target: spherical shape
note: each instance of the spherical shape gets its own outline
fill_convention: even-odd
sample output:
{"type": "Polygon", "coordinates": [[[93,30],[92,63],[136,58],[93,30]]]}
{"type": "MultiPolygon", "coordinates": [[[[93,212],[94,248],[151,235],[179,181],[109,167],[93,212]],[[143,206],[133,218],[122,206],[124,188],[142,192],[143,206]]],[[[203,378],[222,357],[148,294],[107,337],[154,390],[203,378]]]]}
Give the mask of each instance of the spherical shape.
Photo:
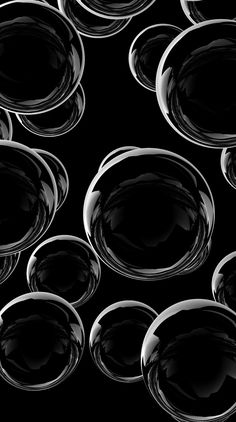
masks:
{"type": "Polygon", "coordinates": [[[102,17],[113,19],[121,19],[135,16],[143,12],[151,6],[156,0],[124,0],[120,1],[96,0],[78,0],[79,4],[90,12],[102,17]]]}
{"type": "Polygon", "coordinates": [[[149,306],[141,302],[128,300],[124,300],[113,304],[109,306],[100,313],[94,322],[90,334],[89,343],[91,355],[96,365],[103,374],[116,381],[129,383],[142,380],[142,376],[140,364],[140,356],[142,343],[147,330],[153,321],[157,317],[157,313],[149,306]]]}
{"type": "Polygon", "coordinates": [[[236,65],[236,22],[222,19],[203,22],[195,25],[185,30],[172,41],[165,51],[160,61],[157,72],[156,83],[157,97],[160,108],[165,118],[172,128],[184,138],[197,144],[209,147],[218,148],[236,145],[236,122],[235,118],[236,108],[236,81],[235,77],[236,65]]]}
{"type": "Polygon", "coordinates": [[[215,300],[227,306],[232,309],[236,312],[236,252],[232,252],[224,257],[218,264],[215,269],[212,278],[212,293],[215,300]]]}
{"type": "Polygon", "coordinates": [[[209,246],[214,224],[214,204],[210,190],[204,178],[192,164],[177,154],[164,150],[152,148],[134,148],[115,157],[102,167],[89,186],[84,203],[84,227],[89,240],[99,257],[112,269],[125,276],[142,280],[156,280],[177,275],[182,273],[190,268],[195,268],[195,263],[201,264],[200,256],[205,256],[205,248],[209,246]]]}
{"type": "Polygon", "coordinates": [[[8,382],[15,387],[26,390],[42,390],[51,388],[65,380],[76,368],[81,358],[84,347],[84,331],[82,322],[79,316],[71,305],[61,298],[55,295],[47,293],[30,293],[18,297],[9,302],[0,312],[0,375],[8,382]]]}
{"type": "Polygon", "coordinates": [[[222,151],[221,156],[221,160],[220,165],[221,163],[221,169],[222,173],[229,185],[236,189],[236,153],[235,148],[224,148],[222,151]]]}
{"type": "Polygon", "coordinates": [[[206,0],[181,0],[181,5],[184,12],[187,17],[192,23],[196,23],[201,22],[206,20],[217,19],[229,19],[236,20],[236,7],[235,3],[231,0],[218,1],[206,0]]]}
{"type": "Polygon", "coordinates": [[[141,357],[142,370],[146,386],[158,404],[173,417],[179,421],[194,422],[198,420],[202,422],[224,421],[236,411],[236,351],[235,347],[236,339],[236,315],[233,311],[222,305],[209,300],[199,299],[191,299],[173,305],[161,313],[152,324],[147,332],[143,343],[141,357]]]}

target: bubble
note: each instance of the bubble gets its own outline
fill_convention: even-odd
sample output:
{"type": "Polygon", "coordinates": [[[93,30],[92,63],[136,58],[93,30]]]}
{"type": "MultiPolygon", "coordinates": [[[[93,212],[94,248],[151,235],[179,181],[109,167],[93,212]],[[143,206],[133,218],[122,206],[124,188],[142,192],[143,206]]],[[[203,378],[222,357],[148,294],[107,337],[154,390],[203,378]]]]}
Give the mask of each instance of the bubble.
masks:
{"type": "Polygon", "coordinates": [[[48,111],[58,106],[70,97],[79,84],[84,68],[84,49],[80,36],[70,21],[55,8],[47,4],[36,1],[19,1],[7,2],[0,6],[1,15],[0,26],[0,106],[10,111],[26,114],[33,114],[48,111]]]}
{"type": "Polygon", "coordinates": [[[0,285],[8,279],[11,275],[15,269],[19,261],[20,256],[20,252],[15,254],[3,256],[0,256],[0,285]]]}
{"type": "Polygon", "coordinates": [[[236,311],[236,252],[232,252],[224,257],[218,264],[215,269],[212,278],[212,293],[215,301],[219,302],[222,304],[227,306],[235,311],[236,311]]]}
{"type": "Polygon", "coordinates": [[[80,306],[89,300],[95,292],[100,282],[101,268],[98,259],[88,243],[77,237],[69,235],[59,235],[50,238],[38,245],[31,255],[28,262],[27,269],[27,283],[31,291],[43,291],[56,294],[62,297],[76,307],[80,306]]]}
{"type": "Polygon", "coordinates": [[[142,346],[141,359],[142,372],[146,386],[158,404],[176,420],[190,422],[197,421],[224,421],[236,411],[236,398],[235,394],[236,378],[236,314],[228,308],[209,300],[199,299],[191,299],[173,305],[161,313],[152,324],[147,332],[142,346]]]}
{"type": "Polygon", "coordinates": [[[16,116],[21,124],[29,131],[39,136],[50,137],[54,137],[63,135],[74,129],[81,119],[83,115],[85,107],[85,96],[84,91],[81,85],[79,85],[75,92],[62,104],[56,108],[48,112],[37,114],[30,115],[16,114],[16,116]]]}
{"type": "Polygon", "coordinates": [[[90,333],[89,344],[91,355],[96,365],[105,375],[114,380],[127,383],[136,382],[142,380],[142,376],[140,364],[140,356],[142,343],[147,330],[153,321],[157,317],[157,313],[149,306],[141,302],[130,300],[124,300],[113,304],[104,309],[98,316],[94,322],[90,333]]]}
{"type": "Polygon", "coordinates": [[[120,19],[132,17],[137,15],[143,12],[151,6],[156,0],[128,0],[117,2],[113,1],[101,0],[77,0],[79,4],[83,7],[89,12],[101,17],[113,19],[120,19]]]}
{"type": "Polygon", "coordinates": [[[180,156],[169,151],[153,148],[135,148],[116,156],[104,165],[94,178],[87,191],[84,203],[84,226],[87,238],[102,261],[112,269],[125,276],[142,280],[156,280],[178,275],[201,264],[201,259],[205,261],[206,247],[208,251],[214,225],[214,204],[211,192],[205,180],[198,170],[189,162],[180,156]]]}
{"type": "Polygon", "coordinates": [[[69,18],[79,32],[81,34],[88,37],[95,38],[102,38],[111,36],[116,34],[122,30],[127,26],[131,19],[132,18],[122,19],[115,19],[113,20],[101,17],[89,12],[88,10],[81,6],[81,4],[76,0],[58,0],[59,10],[69,18]]]}
{"type": "Polygon", "coordinates": [[[48,293],[38,293],[25,294],[14,299],[2,308],[0,315],[0,374],[3,379],[15,387],[26,390],[43,390],[51,388],[62,382],[71,375],[76,368],[82,356],[84,347],[84,330],[82,322],[79,316],[72,306],[66,301],[58,296],[48,293]]]}
{"type": "Polygon", "coordinates": [[[144,87],[152,91],[156,91],[155,83],[157,68],[162,55],[169,44],[182,30],[175,26],[168,24],[156,24],[143,29],[134,39],[130,47],[128,59],[131,72],[135,79],[144,87]]]}
{"type": "Polygon", "coordinates": [[[222,173],[227,181],[232,187],[236,189],[236,153],[234,148],[225,148],[222,150],[221,157],[221,169],[222,173]]]}
{"type": "Polygon", "coordinates": [[[0,141],[0,189],[1,193],[0,224],[1,237],[0,246],[0,256],[4,255],[8,255],[19,252],[29,247],[39,239],[46,231],[49,227],[54,217],[57,205],[57,189],[54,177],[46,162],[32,149],[19,143],[12,141],[0,141]]]}
{"type": "Polygon", "coordinates": [[[235,118],[236,108],[236,82],[235,78],[236,66],[236,21],[223,20],[213,20],[197,24],[185,30],[172,41],[165,51],[158,66],[156,82],[157,97],[160,108],[167,121],[174,130],[185,139],[203,146],[218,148],[236,145],[236,122],[235,118]]]}
{"type": "Polygon", "coordinates": [[[180,0],[182,8],[189,21],[193,23],[193,24],[207,20],[216,19],[229,19],[236,20],[236,7],[235,3],[229,0],[223,1],[201,0],[202,1],[196,0],[180,0]]]}
{"type": "Polygon", "coordinates": [[[5,110],[0,108],[0,139],[7,140],[11,140],[13,135],[13,126],[11,117],[8,111],[5,110]]]}

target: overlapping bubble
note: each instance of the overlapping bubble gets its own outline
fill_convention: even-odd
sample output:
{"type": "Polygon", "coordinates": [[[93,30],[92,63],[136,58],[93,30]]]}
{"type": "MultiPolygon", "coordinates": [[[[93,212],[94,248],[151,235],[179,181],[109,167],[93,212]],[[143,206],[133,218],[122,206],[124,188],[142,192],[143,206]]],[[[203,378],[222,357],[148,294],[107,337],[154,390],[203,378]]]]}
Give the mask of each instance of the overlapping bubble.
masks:
{"type": "Polygon", "coordinates": [[[151,6],[156,0],[124,0],[120,1],[94,0],[77,0],[81,5],[90,12],[102,17],[114,19],[121,19],[135,16],[143,12],[151,6]]]}
{"type": "Polygon", "coordinates": [[[229,0],[223,1],[201,0],[202,1],[196,0],[180,0],[181,5],[184,12],[187,17],[193,24],[207,20],[216,19],[229,19],[236,20],[236,7],[234,2],[229,0]]]}

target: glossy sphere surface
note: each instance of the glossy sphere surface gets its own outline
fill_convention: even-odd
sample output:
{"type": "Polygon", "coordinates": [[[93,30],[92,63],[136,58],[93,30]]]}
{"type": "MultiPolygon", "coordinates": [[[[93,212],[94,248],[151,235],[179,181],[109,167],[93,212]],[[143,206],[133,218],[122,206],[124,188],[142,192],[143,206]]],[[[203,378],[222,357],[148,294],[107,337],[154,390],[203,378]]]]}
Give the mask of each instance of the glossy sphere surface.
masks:
{"type": "Polygon", "coordinates": [[[118,19],[127,17],[131,17],[141,13],[151,6],[156,0],[128,0],[116,1],[108,0],[110,1],[104,0],[78,0],[79,3],[90,12],[102,17],[112,18],[118,19]]]}
{"type": "Polygon", "coordinates": [[[15,269],[19,261],[20,256],[20,253],[4,256],[0,256],[0,284],[1,284],[7,280],[13,272],[15,269]]]}
{"type": "Polygon", "coordinates": [[[212,19],[229,19],[236,20],[236,6],[234,1],[228,0],[221,1],[209,0],[181,0],[181,5],[184,12],[187,17],[192,23],[196,23],[212,19]]]}
{"type": "Polygon", "coordinates": [[[155,82],[158,65],[163,53],[172,40],[181,32],[181,29],[175,26],[168,24],[156,24],[148,27],[141,31],[135,38],[130,46],[129,55],[129,64],[131,72],[137,81],[144,87],[152,91],[156,90],[155,82]]]}
{"type": "Polygon", "coordinates": [[[214,271],[212,278],[212,293],[215,300],[227,306],[232,309],[236,312],[236,252],[232,252],[226,256],[219,262],[214,271]]]}
{"type": "Polygon", "coordinates": [[[79,306],[88,301],[95,292],[99,284],[101,272],[100,264],[90,245],[85,242],[81,239],[77,237],[68,235],[59,235],[48,239],[38,246],[32,253],[28,262],[27,269],[27,279],[28,285],[31,291],[42,291],[54,293],[62,297],[75,306],[79,306]]]}
{"type": "Polygon", "coordinates": [[[0,219],[0,231],[1,235],[0,248],[0,255],[9,255],[20,251],[29,247],[45,233],[54,218],[57,204],[57,190],[54,177],[45,161],[35,152],[31,149],[19,143],[11,141],[0,141],[0,188],[1,196],[0,219]]]}
{"type": "Polygon", "coordinates": [[[136,148],[112,159],[102,167],[89,186],[84,203],[84,226],[88,238],[98,255],[109,267],[118,272],[129,277],[144,280],[151,279],[155,280],[176,275],[195,265],[207,247],[211,236],[214,224],[214,205],[212,195],[206,182],[196,168],[179,155],[163,150],[152,148],[136,148]]]}
{"type": "Polygon", "coordinates": [[[11,1],[0,6],[0,84],[0,106],[11,111],[27,114],[43,112],[54,108],[62,103],[71,95],[78,85],[83,72],[84,62],[84,51],[81,39],[72,24],[56,9],[44,3],[31,1],[11,1]]]}
{"type": "Polygon", "coordinates": [[[142,370],[146,386],[158,404],[179,421],[225,421],[230,415],[236,411],[236,395],[235,391],[236,383],[236,314],[226,307],[209,300],[199,299],[194,299],[178,303],[170,307],[160,314],[150,327],[145,337],[142,348],[142,370]]]}
{"type": "Polygon", "coordinates": [[[102,38],[111,36],[116,34],[126,27],[129,22],[130,22],[130,18],[124,19],[114,19],[114,20],[101,17],[91,13],[79,4],[78,0],[58,0],[58,4],[60,11],[66,15],[71,21],[75,26],[78,31],[83,35],[94,38],[102,38]]]}
{"type": "Polygon", "coordinates": [[[28,390],[41,390],[50,388],[64,381],[75,369],[79,362],[83,352],[84,344],[84,331],[81,319],[72,306],[61,298],[55,295],[47,293],[29,293],[16,298],[6,305],[0,312],[0,375],[9,383],[18,388],[28,390]]]}
{"type": "Polygon", "coordinates": [[[236,189],[236,149],[234,148],[225,148],[222,150],[221,159],[221,170],[223,175],[227,181],[232,187],[236,189]]]}
{"type": "Polygon", "coordinates": [[[29,131],[39,136],[49,137],[53,137],[60,136],[65,134],[74,128],[79,122],[83,114],[85,107],[85,96],[81,84],[72,95],[62,104],[56,108],[48,112],[37,114],[29,115],[17,114],[17,117],[20,123],[29,131]]]}
{"type": "Polygon", "coordinates": [[[137,301],[126,300],[112,304],[102,311],[94,322],[91,329],[89,342],[91,354],[94,361],[98,368],[107,376],[116,381],[125,382],[133,382],[140,381],[142,378],[140,363],[140,356],[142,343],[147,330],[153,321],[158,315],[152,308],[145,304],[137,301]]]}
{"type": "Polygon", "coordinates": [[[204,146],[216,148],[236,145],[236,122],[235,118],[236,108],[236,81],[235,77],[236,67],[236,22],[227,20],[213,20],[197,24],[187,29],[175,38],[167,48],[161,59],[157,72],[156,85],[158,102],[164,116],[172,127],[183,137],[188,140],[204,146]]]}

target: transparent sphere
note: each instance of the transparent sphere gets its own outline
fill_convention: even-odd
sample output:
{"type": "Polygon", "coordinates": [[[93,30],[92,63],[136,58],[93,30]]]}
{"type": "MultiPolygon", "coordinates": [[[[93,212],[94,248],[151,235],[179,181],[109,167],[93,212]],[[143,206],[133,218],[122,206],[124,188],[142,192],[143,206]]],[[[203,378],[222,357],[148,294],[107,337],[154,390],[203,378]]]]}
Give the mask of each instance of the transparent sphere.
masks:
{"type": "Polygon", "coordinates": [[[169,24],[157,24],[148,27],[141,31],[135,38],[130,46],[128,59],[131,72],[136,80],[144,87],[152,91],[156,90],[155,82],[158,65],[163,53],[172,40],[182,31],[180,28],[169,24]]]}
{"type": "Polygon", "coordinates": [[[204,21],[185,30],[172,41],[165,51],[160,61],[157,72],[156,83],[157,97],[160,108],[167,121],[174,130],[184,138],[200,145],[216,148],[236,145],[236,81],[235,77],[236,67],[236,22],[232,20],[221,20],[204,21]]]}
{"type": "Polygon", "coordinates": [[[76,368],[82,356],[85,341],[83,324],[79,316],[72,306],[65,300],[55,295],[48,293],[28,293],[14,299],[5,306],[0,312],[0,374],[3,379],[15,387],[26,390],[43,390],[51,388],[64,381],[76,368]]]}
{"type": "Polygon", "coordinates": [[[116,34],[126,27],[132,18],[120,19],[109,19],[98,16],[90,12],[86,9],[76,0],[58,0],[59,10],[69,18],[79,32],[81,34],[88,37],[95,38],[103,38],[111,36],[116,34]]]}
{"type": "Polygon", "coordinates": [[[82,76],[84,65],[84,49],[80,36],[70,21],[55,8],[38,1],[23,1],[17,0],[0,5],[0,37],[1,41],[0,58],[0,106],[8,110],[25,114],[30,114],[48,111],[62,104],[76,89],[82,76]]]}
{"type": "Polygon", "coordinates": [[[235,148],[225,148],[222,150],[221,157],[221,170],[223,175],[227,181],[232,187],[236,189],[236,152],[235,148]]]}
{"type": "Polygon", "coordinates": [[[152,324],[147,332],[142,346],[141,361],[142,371],[145,383],[152,396],[162,408],[178,421],[194,422],[199,421],[203,422],[224,421],[236,411],[236,396],[235,392],[236,384],[236,314],[228,308],[209,300],[199,299],[192,299],[175,304],[163,311],[152,324]]]}
{"type": "Polygon", "coordinates": [[[84,91],[81,85],[79,85],[75,92],[64,102],[59,106],[48,112],[37,114],[30,115],[16,114],[19,121],[27,130],[39,136],[50,137],[54,137],[63,135],[74,129],[81,119],[84,112],[85,106],[85,96],[84,91]]]}
{"type": "Polygon", "coordinates": [[[77,0],[81,5],[90,12],[102,17],[114,19],[120,19],[135,16],[143,12],[151,6],[156,0],[124,0],[120,1],[94,0],[77,0]]]}
{"type": "Polygon", "coordinates": [[[20,255],[20,253],[15,253],[15,254],[3,256],[0,256],[0,285],[8,279],[11,275],[15,269],[19,261],[20,255]]]}
{"type": "Polygon", "coordinates": [[[8,111],[5,110],[0,108],[0,139],[5,140],[11,140],[13,135],[13,126],[11,117],[8,111]]]}
{"type": "Polygon", "coordinates": [[[219,1],[211,0],[180,0],[182,8],[185,14],[190,21],[190,22],[195,23],[201,22],[206,20],[215,19],[229,19],[236,20],[236,6],[234,1],[230,0],[219,1]]]}
{"type": "Polygon", "coordinates": [[[109,306],[100,313],[94,322],[90,332],[89,345],[92,358],[96,365],[105,375],[114,380],[127,383],[136,382],[142,380],[142,376],[140,362],[140,358],[142,343],[145,335],[149,327],[158,314],[149,306],[141,302],[129,300],[124,300],[113,304],[109,306]]]}
{"type": "Polygon", "coordinates": [[[212,293],[215,300],[227,306],[232,309],[236,312],[236,252],[232,252],[226,256],[219,262],[214,271],[212,278],[212,293]]]}
{"type": "Polygon", "coordinates": [[[89,300],[95,292],[100,282],[101,271],[100,262],[88,243],[77,237],[69,235],[59,235],[50,238],[38,245],[31,255],[28,262],[27,269],[27,283],[31,291],[43,291],[56,294],[62,297],[76,307],[80,306],[89,300]]]}
{"type": "Polygon", "coordinates": [[[169,151],[153,148],[134,148],[115,157],[105,164],[93,179],[87,191],[84,203],[84,228],[89,241],[103,262],[112,269],[125,276],[142,280],[156,280],[174,276],[195,268],[195,264],[201,265],[201,259],[205,260],[205,251],[209,246],[214,224],[214,204],[211,192],[204,178],[192,164],[180,156],[169,151]]]}
{"type": "Polygon", "coordinates": [[[32,149],[19,143],[11,141],[0,141],[0,189],[1,193],[0,224],[1,237],[0,244],[0,255],[9,255],[20,251],[29,247],[39,239],[46,231],[50,225],[54,217],[57,205],[57,189],[54,177],[46,162],[32,149]]]}

